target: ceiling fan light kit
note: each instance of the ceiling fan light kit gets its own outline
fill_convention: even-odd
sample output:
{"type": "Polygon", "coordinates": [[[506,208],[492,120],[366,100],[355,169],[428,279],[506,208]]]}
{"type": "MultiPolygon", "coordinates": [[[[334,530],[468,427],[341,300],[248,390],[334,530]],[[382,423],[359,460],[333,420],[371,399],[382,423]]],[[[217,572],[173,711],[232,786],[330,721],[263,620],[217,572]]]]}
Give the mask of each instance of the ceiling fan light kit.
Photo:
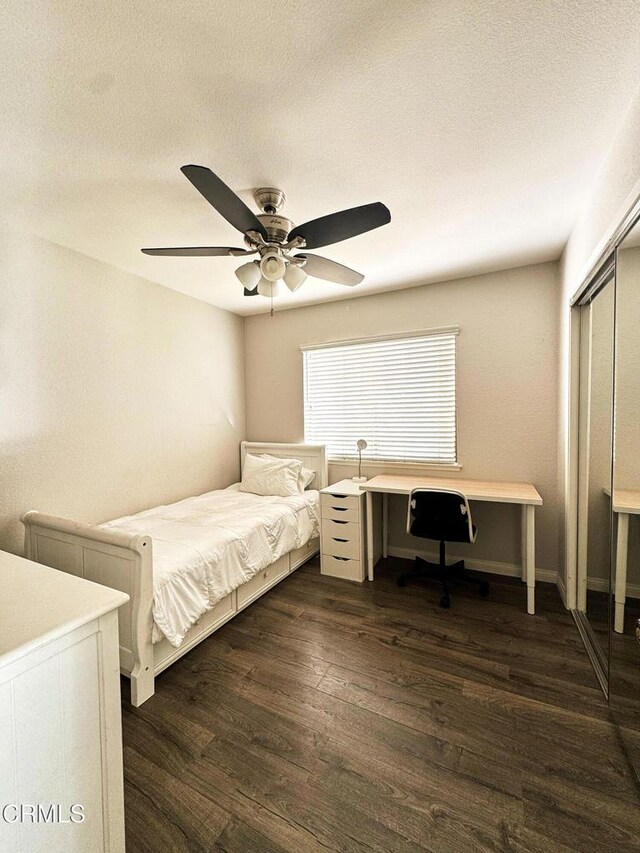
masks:
{"type": "Polygon", "coordinates": [[[259,188],[252,195],[262,213],[256,216],[233,191],[208,168],[196,165],[181,166],[181,171],[208,202],[232,225],[243,234],[246,248],[224,247],[143,248],[142,252],[149,255],[190,257],[259,255],[260,259],[243,264],[234,271],[247,296],[261,295],[272,298],[279,293],[278,282],[282,279],[289,290],[294,293],[310,276],[353,287],[365,278],[362,274],[334,261],[306,253],[293,255],[292,251],[320,248],[377,228],[390,222],[390,213],[384,204],[378,202],[334,213],[298,226],[278,212],[285,202],[285,192],[273,187],[259,188]]]}
{"type": "Polygon", "coordinates": [[[287,267],[286,263],[279,253],[275,250],[271,249],[261,256],[260,267],[263,277],[271,281],[278,281],[284,276],[287,267]]]}
{"type": "Polygon", "coordinates": [[[279,289],[279,281],[277,280],[272,281],[263,277],[258,284],[257,289],[258,294],[265,297],[272,298],[278,295],[279,289]]]}
{"type": "Polygon", "coordinates": [[[289,263],[285,272],[283,278],[285,284],[291,292],[295,292],[304,283],[307,278],[307,273],[299,266],[289,263]]]}
{"type": "Polygon", "coordinates": [[[246,289],[251,290],[256,287],[262,276],[259,264],[257,261],[251,261],[242,265],[235,270],[235,274],[236,276],[246,289]]]}

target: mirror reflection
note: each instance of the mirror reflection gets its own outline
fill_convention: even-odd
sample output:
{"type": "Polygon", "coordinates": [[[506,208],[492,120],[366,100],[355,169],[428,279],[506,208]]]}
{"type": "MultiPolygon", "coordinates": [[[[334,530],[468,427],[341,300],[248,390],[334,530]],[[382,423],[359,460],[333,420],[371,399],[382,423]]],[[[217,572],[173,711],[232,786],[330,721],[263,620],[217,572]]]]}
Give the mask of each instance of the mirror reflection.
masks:
{"type": "Polygon", "coordinates": [[[615,380],[615,427],[613,481],[612,620],[610,674],[610,689],[611,703],[626,736],[634,746],[637,739],[631,734],[640,724],[640,648],[635,637],[636,622],[640,617],[640,285],[640,222],[631,230],[618,247],[616,263],[616,357],[615,380]]]}
{"type": "Polygon", "coordinates": [[[592,634],[592,644],[600,659],[600,680],[606,680],[609,636],[609,614],[611,522],[611,503],[614,355],[615,281],[612,273],[581,307],[581,346],[579,456],[578,595],[578,610],[583,613],[588,621],[586,627],[592,634]]]}

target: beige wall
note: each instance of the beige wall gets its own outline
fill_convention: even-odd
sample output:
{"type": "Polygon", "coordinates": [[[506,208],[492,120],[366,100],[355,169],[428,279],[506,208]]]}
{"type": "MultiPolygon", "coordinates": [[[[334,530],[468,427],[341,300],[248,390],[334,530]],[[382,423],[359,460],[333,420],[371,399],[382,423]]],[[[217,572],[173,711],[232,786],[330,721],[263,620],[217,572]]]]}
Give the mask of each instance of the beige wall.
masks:
{"type": "Polygon", "coordinates": [[[244,436],[243,353],[242,318],[61,248],[18,234],[4,233],[0,239],[0,548],[18,553],[22,547],[21,513],[32,508],[84,521],[100,521],[224,485],[238,478],[240,441],[244,436]]]}
{"type": "MultiPolygon", "coordinates": [[[[461,327],[458,342],[458,405],[460,477],[534,481],[546,503],[538,513],[537,566],[553,571],[557,569],[557,342],[558,264],[544,264],[460,280],[278,312],[272,317],[261,315],[245,318],[247,437],[252,440],[300,441],[304,436],[301,345],[327,341],[452,325],[461,327]]],[[[472,553],[478,558],[513,564],[519,561],[519,514],[513,507],[477,504],[474,510],[480,536],[472,553]]],[[[404,534],[404,501],[395,499],[391,508],[390,545],[414,547],[404,534]]],[[[353,470],[331,465],[332,480],[351,474],[353,470]]]]}

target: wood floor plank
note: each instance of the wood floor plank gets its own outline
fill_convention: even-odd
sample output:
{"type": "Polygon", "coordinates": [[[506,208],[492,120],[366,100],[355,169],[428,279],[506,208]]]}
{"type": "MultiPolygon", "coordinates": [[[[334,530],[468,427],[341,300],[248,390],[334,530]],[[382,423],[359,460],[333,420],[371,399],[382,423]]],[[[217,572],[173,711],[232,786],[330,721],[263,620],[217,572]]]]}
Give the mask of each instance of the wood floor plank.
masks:
{"type": "Polygon", "coordinates": [[[525,781],[525,824],[572,845],[579,853],[636,853],[640,848],[640,809],[601,792],[596,793],[568,785],[562,780],[547,775],[525,781]]]}
{"type": "MultiPolygon", "coordinates": [[[[400,590],[395,583],[399,561],[380,565],[375,583],[353,584],[320,575],[317,561],[311,561],[158,677],[155,696],[138,709],[122,703],[128,853],[218,850],[230,853],[320,853],[324,851],[428,853],[545,853],[637,851],[640,797],[574,626],[553,588],[541,585],[536,617],[527,616],[520,582],[491,577],[492,593],[486,601],[456,589],[450,612],[438,608],[434,590],[400,590]]],[[[628,698],[626,718],[634,729],[633,705],[628,698]]]]}
{"type": "MultiPolygon", "coordinates": [[[[493,661],[483,656],[448,647],[446,641],[434,645],[405,643],[400,633],[376,631],[365,625],[344,632],[329,619],[329,625],[319,626],[301,616],[299,624],[279,622],[262,614],[255,614],[251,623],[228,626],[232,635],[238,636],[237,632],[245,632],[248,641],[260,637],[260,643],[268,643],[273,653],[282,657],[296,656],[301,659],[316,659],[366,672],[374,672],[393,681],[416,672],[440,673],[443,678],[451,677],[525,695],[564,707],[571,706],[577,713],[589,705],[590,715],[598,714],[608,720],[608,711],[587,659],[585,671],[592,681],[588,686],[557,676],[553,666],[549,667],[553,675],[513,668],[506,662],[493,661]]],[[[580,680],[588,676],[580,672],[580,680]]]]}
{"type": "Polygon", "coordinates": [[[288,849],[274,842],[249,824],[235,817],[225,828],[217,840],[215,849],[225,853],[284,853],[288,849]]]}
{"type": "Polygon", "coordinates": [[[616,736],[611,723],[549,710],[535,702],[515,698],[510,694],[486,688],[485,696],[491,696],[491,702],[482,702],[475,685],[470,694],[462,688],[459,695],[449,689],[437,689],[431,682],[426,688],[419,684],[399,687],[332,666],[317,688],[426,734],[435,736],[485,759],[484,765],[489,772],[508,765],[516,756],[521,769],[528,773],[555,772],[598,790],[612,791],[635,802],[636,796],[631,786],[627,763],[621,755],[615,763],[610,756],[616,755],[616,736]]]}
{"type": "Polygon", "coordinates": [[[213,740],[196,766],[201,767],[206,763],[213,763],[229,775],[243,793],[284,817],[293,825],[304,825],[322,843],[336,850],[350,851],[374,850],[380,852],[415,853],[415,851],[433,849],[405,837],[404,833],[392,829],[376,815],[372,813],[368,803],[347,802],[338,788],[322,789],[320,785],[312,783],[307,772],[274,754],[250,749],[246,745],[220,737],[213,740]]]}
{"type": "Polygon", "coordinates": [[[139,843],[141,832],[143,836],[153,833],[155,850],[188,851],[209,851],[231,819],[231,815],[217,804],[212,791],[205,795],[186,784],[180,777],[160,769],[146,757],[130,747],[125,746],[125,781],[128,803],[132,791],[145,802],[144,822],[129,820],[125,822],[128,833],[127,849],[134,849],[139,843]]]}

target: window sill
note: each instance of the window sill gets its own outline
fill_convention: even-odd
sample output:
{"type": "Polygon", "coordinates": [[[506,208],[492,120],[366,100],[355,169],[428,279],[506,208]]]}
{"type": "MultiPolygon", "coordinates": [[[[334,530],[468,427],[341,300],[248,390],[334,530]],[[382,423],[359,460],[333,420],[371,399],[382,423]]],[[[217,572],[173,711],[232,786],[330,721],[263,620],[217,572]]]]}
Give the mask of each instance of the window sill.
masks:
{"type": "MultiPolygon", "coordinates": [[[[362,467],[363,471],[370,469],[377,470],[384,469],[401,470],[436,471],[440,473],[458,471],[463,467],[461,463],[446,464],[444,463],[437,463],[373,460],[362,460],[362,467]]],[[[329,457],[327,461],[329,465],[340,467],[346,467],[353,468],[358,466],[358,459],[333,458],[329,457]]]]}

